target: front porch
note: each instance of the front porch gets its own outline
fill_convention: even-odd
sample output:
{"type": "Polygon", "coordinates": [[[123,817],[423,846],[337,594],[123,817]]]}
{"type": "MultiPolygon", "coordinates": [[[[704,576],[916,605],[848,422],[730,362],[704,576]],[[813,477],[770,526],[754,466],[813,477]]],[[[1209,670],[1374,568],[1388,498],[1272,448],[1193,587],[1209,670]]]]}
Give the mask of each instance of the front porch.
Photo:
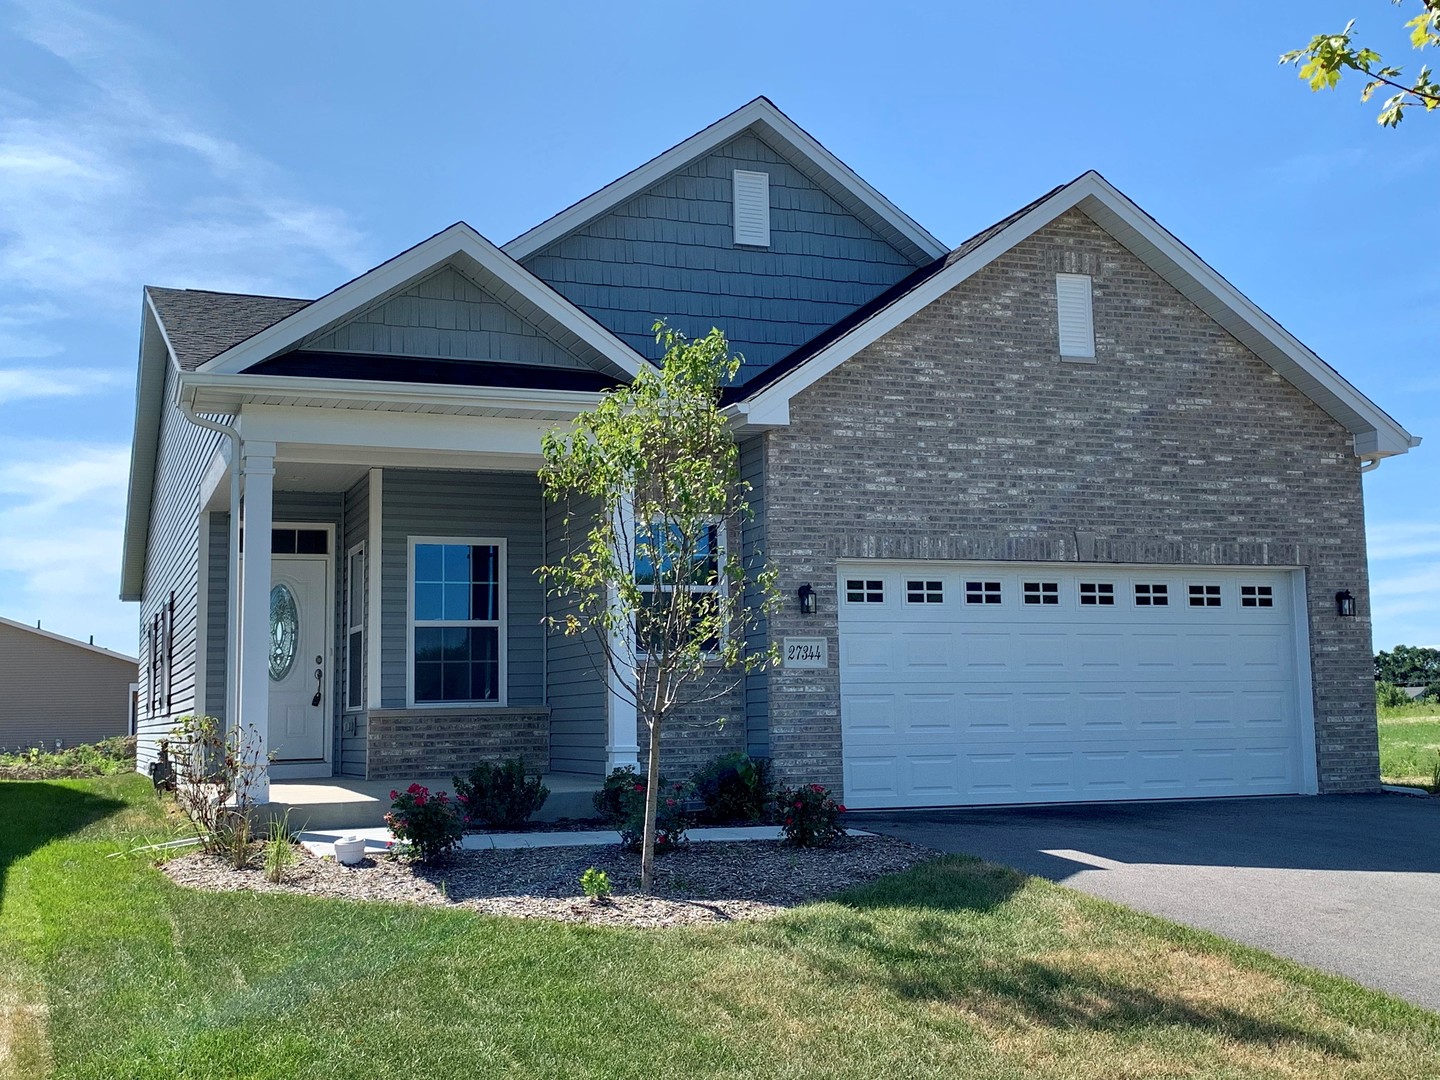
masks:
{"type": "MultiPolygon", "coordinates": [[[[418,783],[433,790],[454,791],[453,774],[431,772],[414,774],[391,780],[372,780],[338,777],[290,781],[276,780],[270,784],[270,800],[266,813],[275,816],[289,814],[288,826],[295,831],[324,832],[381,827],[391,804],[390,792],[418,783]]],[[[565,818],[579,819],[595,817],[592,797],[601,785],[598,777],[566,773],[545,773],[541,779],[550,792],[545,804],[532,820],[539,822],[555,822],[565,818]]]]}

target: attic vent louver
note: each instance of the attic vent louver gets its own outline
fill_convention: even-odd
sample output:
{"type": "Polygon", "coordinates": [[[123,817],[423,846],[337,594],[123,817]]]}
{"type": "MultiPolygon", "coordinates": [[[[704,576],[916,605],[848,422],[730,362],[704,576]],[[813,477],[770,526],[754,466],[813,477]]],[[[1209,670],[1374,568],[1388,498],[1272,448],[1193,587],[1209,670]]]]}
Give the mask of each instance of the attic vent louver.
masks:
{"type": "Polygon", "coordinates": [[[1056,275],[1058,309],[1059,351],[1062,358],[1074,360],[1091,360],[1095,358],[1091,281],[1090,275],[1061,273],[1056,275]]]}
{"type": "Polygon", "coordinates": [[[770,243],[769,177],[767,173],[735,170],[733,174],[733,200],[734,244],[739,245],[768,247],[770,243]]]}

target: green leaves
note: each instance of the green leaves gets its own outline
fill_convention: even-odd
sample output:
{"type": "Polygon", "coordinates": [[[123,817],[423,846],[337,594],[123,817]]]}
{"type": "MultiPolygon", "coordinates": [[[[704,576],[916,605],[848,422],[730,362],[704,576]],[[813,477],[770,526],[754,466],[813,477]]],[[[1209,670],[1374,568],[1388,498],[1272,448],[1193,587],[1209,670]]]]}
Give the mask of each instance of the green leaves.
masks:
{"type": "MultiPolygon", "coordinates": [[[[1383,64],[1382,56],[1372,49],[1354,47],[1352,33],[1355,23],[1352,19],[1341,34],[1314,36],[1306,48],[1281,54],[1280,63],[1299,65],[1299,77],[1314,91],[1335,88],[1346,69],[1356,71],[1370,77],[1361,90],[1361,102],[1368,102],[1378,88],[1389,87],[1398,91],[1383,103],[1377,121],[1383,126],[1394,128],[1402,121],[1405,109],[1419,105],[1429,112],[1440,106],[1440,85],[1435,82],[1430,67],[1422,65],[1415,80],[1406,85],[1401,68],[1383,64]]],[[[1440,0],[1420,0],[1425,11],[1405,23],[1412,46],[1418,49],[1440,46],[1440,0]]],[[[1403,1],[1394,0],[1397,6],[1403,1]]]]}

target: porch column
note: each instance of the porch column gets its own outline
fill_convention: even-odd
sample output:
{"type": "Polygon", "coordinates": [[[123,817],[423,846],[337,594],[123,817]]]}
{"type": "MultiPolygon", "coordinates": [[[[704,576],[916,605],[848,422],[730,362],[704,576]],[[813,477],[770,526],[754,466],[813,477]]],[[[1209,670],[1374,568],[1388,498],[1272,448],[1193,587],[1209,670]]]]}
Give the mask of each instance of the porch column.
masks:
{"type": "Polygon", "coordinates": [[[271,533],[273,521],[274,443],[246,441],[243,452],[244,502],[244,552],[241,563],[239,645],[238,706],[236,715],[242,727],[253,729],[258,739],[262,769],[251,796],[256,803],[269,802],[269,779],[266,764],[269,750],[268,719],[270,629],[269,618],[271,580],[271,533]]]}
{"type": "MultiPolygon", "coordinates": [[[[638,767],[638,711],[635,703],[622,688],[620,679],[611,665],[606,664],[605,671],[607,703],[606,774],[624,766],[638,767]]],[[[627,498],[617,513],[617,527],[621,535],[629,537],[629,549],[634,551],[634,517],[632,505],[627,498]]],[[[623,657],[626,651],[621,643],[622,635],[617,629],[612,635],[612,656],[623,657]]],[[[611,601],[612,607],[616,601],[612,592],[611,601]]]]}

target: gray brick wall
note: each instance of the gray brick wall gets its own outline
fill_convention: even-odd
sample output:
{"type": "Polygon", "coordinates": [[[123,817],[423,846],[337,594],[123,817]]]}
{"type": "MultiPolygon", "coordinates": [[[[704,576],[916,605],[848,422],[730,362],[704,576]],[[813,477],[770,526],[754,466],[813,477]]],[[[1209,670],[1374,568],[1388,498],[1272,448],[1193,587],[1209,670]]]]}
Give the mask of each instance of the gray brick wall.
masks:
{"type": "Polygon", "coordinates": [[[782,777],[841,786],[835,563],[840,558],[1047,560],[1199,565],[1298,565],[1306,568],[1319,779],[1322,792],[1372,791],[1379,784],[1361,481],[1347,432],[1079,211],[1071,211],[856,355],[791,402],[792,425],[765,435],[767,543],[787,598],[806,580],[819,591],[819,612],[802,618],[791,603],[772,621],[772,634],[826,634],[832,642],[829,672],[779,671],[770,678],[770,744],[782,777]],[[1059,360],[1054,283],[1057,271],[1092,274],[1098,362],[1084,365],[1059,360]],[[1356,594],[1361,618],[1336,618],[1333,597],[1342,588],[1356,594]]]}
{"type": "MultiPolygon", "coordinates": [[[[737,677],[729,690],[717,700],[709,703],[683,705],[672,712],[661,731],[661,770],[666,779],[686,780],[713,757],[746,750],[743,677],[737,677]]],[[[646,768],[649,757],[649,730],[641,719],[638,734],[640,768],[646,768]]]]}
{"type": "Polygon", "coordinates": [[[512,707],[489,710],[371,710],[368,719],[368,778],[402,780],[424,775],[463,773],[480,761],[521,757],[530,771],[544,771],[549,765],[549,710],[543,707],[527,708],[512,707]]]}

